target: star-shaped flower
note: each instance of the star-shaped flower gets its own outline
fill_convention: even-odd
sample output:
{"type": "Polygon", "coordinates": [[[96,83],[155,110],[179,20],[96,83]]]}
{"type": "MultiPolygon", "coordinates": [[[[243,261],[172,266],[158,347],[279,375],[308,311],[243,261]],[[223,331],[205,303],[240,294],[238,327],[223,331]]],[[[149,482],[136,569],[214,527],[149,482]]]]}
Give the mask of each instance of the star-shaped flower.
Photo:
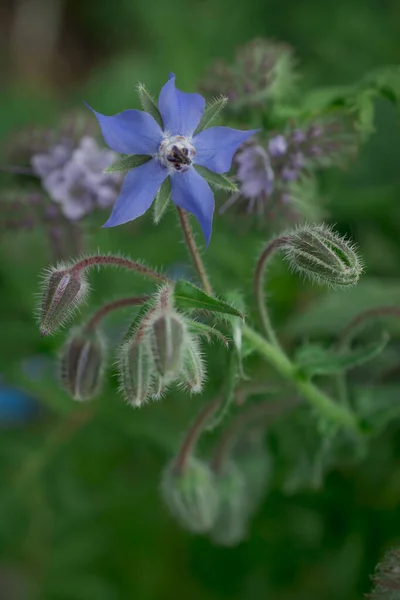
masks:
{"type": "Polygon", "coordinates": [[[129,171],[124,180],[121,192],[113,208],[112,214],[104,226],[109,227],[122,224],[141,216],[147,211],[164,181],[169,177],[171,186],[171,198],[177,206],[193,214],[198,220],[208,244],[211,235],[214,206],[214,195],[208,183],[196,170],[196,166],[203,167],[216,174],[226,173],[230,169],[233,157],[238,147],[257,131],[242,131],[220,126],[212,127],[196,133],[205,108],[205,99],[197,93],[185,93],[175,88],[175,76],[171,74],[168,81],[161,90],[158,101],[158,109],[163,127],[147,112],[136,110],[127,110],[112,116],[106,116],[94,111],[100,125],[104,139],[110,148],[118,153],[132,155],[145,155],[150,158],[139,166],[129,171]]]}

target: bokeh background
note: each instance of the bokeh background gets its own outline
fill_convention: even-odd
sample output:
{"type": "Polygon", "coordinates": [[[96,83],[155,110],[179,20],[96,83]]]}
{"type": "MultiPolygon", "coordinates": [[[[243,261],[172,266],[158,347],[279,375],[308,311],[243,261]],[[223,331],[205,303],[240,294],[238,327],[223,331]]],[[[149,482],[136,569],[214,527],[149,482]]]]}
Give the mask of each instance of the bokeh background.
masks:
{"type": "MultiPolygon", "coordinates": [[[[173,392],[163,401],[134,412],[117,397],[115,378],[110,377],[102,396],[91,405],[76,405],[56,385],[54,358],[66,334],[40,339],[33,313],[40,272],[53,260],[45,233],[39,228],[33,231],[1,231],[0,253],[0,600],[169,600],[174,598],[248,600],[270,598],[274,600],[356,600],[371,588],[368,577],[384,550],[400,540],[400,466],[399,421],[394,420],[374,442],[371,451],[358,465],[332,469],[321,480],[307,464],[293,464],[292,458],[303,450],[303,437],[287,435],[292,452],[286,462],[278,460],[268,496],[253,523],[247,541],[234,548],[219,548],[178,528],[162,504],[159,493],[160,473],[179,443],[184,429],[203,402],[220,388],[226,358],[221,348],[210,349],[209,383],[202,399],[173,392]]],[[[374,68],[397,63],[400,55],[400,5],[398,0],[285,0],[249,0],[241,3],[228,0],[113,0],[2,0],[0,7],[0,139],[5,140],[26,125],[52,125],[64,112],[82,107],[83,98],[108,115],[130,107],[140,108],[134,88],[140,80],[155,94],[173,69],[181,89],[194,90],[209,63],[218,57],[232,58],[237,46],[260,36],[289,43],[295,49],[304,87],[350,84],[374,68]]],[[[273,275],[272,311],[288,341],[308,335],[329,338],[362,307],[400,303],[400,129],[394,107],[379,100],[376,121],[377,129],[345,171],[330,170],[320,178],[321,194],[331,222],[355,239],[368,267],[359,287],[344,293],[327,293],[305,287],[278,265],[273,275]]],[[[152,225],[150,215],[117,230],[99,230],[102,218],[92,217],[83,225],[87,250],[120,251],[190,277],[192,273],[172,210],[158,229],[152,225]]],[[[275,226],[254,230],[231,218],[216,217],[214,236],[205,259],[219,291],[232,285],[250,289],[253,263],[262,242],[275,226]]],[[[148,291],[148,284],[134,276],[108,271],[93,274],[93,307],[110,297],[148,291]]],[[[109,319],[106,328],[112,340],[117,341],[129,319],[129,312],[109,319]]],[[[400,396],[400,384],[394,379],[393,394],[400,396]]]]}

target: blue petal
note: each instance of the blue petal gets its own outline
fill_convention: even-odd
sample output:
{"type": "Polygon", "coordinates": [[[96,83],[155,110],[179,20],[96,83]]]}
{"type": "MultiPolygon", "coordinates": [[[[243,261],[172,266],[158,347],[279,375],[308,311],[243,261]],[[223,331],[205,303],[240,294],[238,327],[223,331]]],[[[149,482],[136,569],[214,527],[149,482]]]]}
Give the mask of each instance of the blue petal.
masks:
{"type": "Polygon", "coordinates": [[[227,127],[218,126],[209,128],[196,135],[193,140],[193,144],[196,150],[196,154],[195,163],[201,165],[216,173],[225,173],[230,170],[234,154],[241,144],[245,142],[250,137],[259,131],[257,130],[244,131],[232,129],[227,127]]]}
{"type": "Polygon", "coordinates": [[[191,168],[184,173],[174,173],[171,177],[171,197],[174,203],[181,208],[193,214],[197,219],[200,225],[208,245],[211,236],[213,215],[215,205],[213,192],[208,184],[197,172],[194,168],[191,168]]]}
{"type": "Polygon", "coordinates": [[[139,154],[152,155],[157,152],[162,138],[162,130],[152,116],[145,112],[136,110],[127,110],[112,116],[103,115],[93,110],[90,106],[86,105],[95,115],[100,125],[103,136],[105,141],[110,148],[119,153],[126,154],[139,154]]]}
{"type": "Polygon", "coordinates": [[[158,107],[163,120],[164,132],[174,135],[191,136],[197,127],[201,119],[205,106],[205,100],[201,95],[194,93],[186,93],[182,92],[175,87],[175,76],[170,73],[168,82],[163,87],[160,93],[158,101],[158,107]]]}
{"type": "Polygon", "coordinates": [[[117,199],[110,217],[103,227],[110,227],[122,224],[132,220],[142,215],[147,211],[155,197],[157,192],[161,185],[168,175],[168,170],[161,166],[157,160],[152,159],[140,166],[131,170],[125,178],[120,195],[117,199]]]}

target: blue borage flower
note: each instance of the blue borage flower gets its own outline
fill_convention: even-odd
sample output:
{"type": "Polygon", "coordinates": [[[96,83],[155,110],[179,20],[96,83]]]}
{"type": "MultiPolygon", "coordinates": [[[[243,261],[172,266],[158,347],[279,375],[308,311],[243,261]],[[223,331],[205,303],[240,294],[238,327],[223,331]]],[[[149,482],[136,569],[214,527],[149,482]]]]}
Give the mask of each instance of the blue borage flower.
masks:
{"type": "Polygon", "coordinates": [[[110,227],[122,224],[141,216],[148,210],[164,180],[170,176],[172,201],[179,207],[193,214],[198,220],[208,245],[211,235],[214,206],[214,195],[209,185],[196,169],[196,164],[218,174],[226,173],[230,169],[233,157],[238,147],[257,131],[242,131],[220,126],[210,128],[195,134],[205,108],[205,99],[197,93],[183,93],[175,87],[175,76],[171,73],[168,81],[163,87],[158,98],[158,108],[162,118],[163,129],[149,113],[137,110],[127,110],[113,116],[105,116],[91,109],[97,117],[105,141],[112,150],[122,154],[150,156],[150,160],[132,170],[126,175],[121,192],[115,204],[111,216],[103,227],[110,227]]]}

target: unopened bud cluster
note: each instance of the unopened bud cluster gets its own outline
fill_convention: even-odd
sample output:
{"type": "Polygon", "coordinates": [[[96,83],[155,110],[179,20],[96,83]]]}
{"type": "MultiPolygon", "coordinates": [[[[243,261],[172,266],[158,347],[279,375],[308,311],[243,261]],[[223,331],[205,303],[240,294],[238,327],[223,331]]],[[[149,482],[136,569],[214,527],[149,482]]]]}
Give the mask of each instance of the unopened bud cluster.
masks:
{"type": "Polygon", "coordinates": [[[355,250],[354,245],[325,225],[314,225],[312,226],[303,226],[285,235],[287,242],[282,250],[284,257],[293,271],[298,272],[312,281],[334,287],[347,287],[355,285],[358,281],[363,269],[362,263],[355,250]]]}
{"type": "Polygon", "coordinates": [[[180,465],[178,460],[168,465],[163,475],[162,486],[163,499],[172,515],[182,527],[194,533],[207,534],[215,544],[223,546],[235,546],[246,538],[250,521],[266,493],[271,469],[269,457],[263,446],[262,437],[259,435],[246,440],[245,445],[219,468],[210,468],[207,463],[191,455],[185,465],[180,465]]]}
{"type": "Polygon", "coordinates": [[[198,342],[189,331],[188,323],[185,317],[174,309],[172,298],[172,289],[168,286],[161,289],[156,301],[139,322],[135,331],[123,344],[119,353],[118,368],[120,376],[120,388],[128,402],[134,406],[139,406],[151,399],[159,399],[171,383],[176,382],[193,394],[200,392],[205,378],[205,371],[198,342]]]}

